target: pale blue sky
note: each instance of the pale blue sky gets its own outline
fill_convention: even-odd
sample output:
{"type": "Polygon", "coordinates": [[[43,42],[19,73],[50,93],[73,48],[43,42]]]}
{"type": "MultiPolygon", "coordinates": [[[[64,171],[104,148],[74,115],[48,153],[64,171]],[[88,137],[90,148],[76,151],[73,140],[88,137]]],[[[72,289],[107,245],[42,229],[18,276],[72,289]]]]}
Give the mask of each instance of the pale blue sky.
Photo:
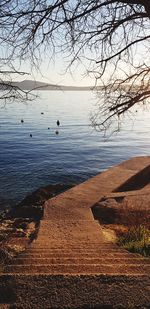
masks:
{"type": "MultiPolygon", "coordinates": [[[[41,64],[38,71],[32,64],[31,59],[22,61],[21,66],[19,61],[15,60],[13,63],[14,67],[18,70],[24,71],[31,74],[22,76],[14,75],[12,76],[12,80],[19,81],[26,79],[34,79],[48,83],[61,85],[76,86],[94,86],[95,82],[94,76],[87,76],[86,71],[90,62],[90,61],[85,60],[85,57],[82,57],[83,61],[80,62],[73,65],[70,67],[66,73],[66,69],[71,61],[71,56],[68,58],[66,54],[62,53],[57,54],[49,60],[51,56],[50,51],[47,50],[45,54],[41,52],[41,64]]],[[[147,46],[139,44],[137,50],[136,46],[132,51],[133,60],[136,65],[142,61],[143,63],[143,54],[144,56],[144,61],[148,66],[149,59],[149,55],[147,52],[147,46]]],[[[123,78],[127,72],[128,73],[131,74],[131,67],[129,63],[124,61],[120,60],[117,65],[118,65],[117,74],[117,78],[123,78]]],[[[114,71],[114,67],[115,63],[111,62],[106,68],[105,77],[106,81],[108,81],[114,71]]],[[[90,54],[88,50],[86,56],[89,55],[90,59],[90,54]]],[[[95,59],[99,55],[95,54],[95,59]]]]}
{"type": "Polygon", "coordinates": [[[31,75],[20,76],[16,76],[14,75],[15,80],[20,81],[24,80],[25,79],[34,79],[48,83],[56,84],[60,85],[79,86],[93,86],[95,82],[95,79],[90,77],[86,76],[86,72],[85,68],[81,63],[77,65],[72,67],[66,71],[66,69],[69,63],[69,59],[61,57],[61,58],[57,56],[56,58],[50,61],[47,56],[44,61],[43,59],[41,66],[40,64],[39,69],[39,71],[32,67],[31,63],[26,61],[22,63],[21,67],[17,64],[17,68],[22,71],[24,71],[31,74],[31,75]]]}

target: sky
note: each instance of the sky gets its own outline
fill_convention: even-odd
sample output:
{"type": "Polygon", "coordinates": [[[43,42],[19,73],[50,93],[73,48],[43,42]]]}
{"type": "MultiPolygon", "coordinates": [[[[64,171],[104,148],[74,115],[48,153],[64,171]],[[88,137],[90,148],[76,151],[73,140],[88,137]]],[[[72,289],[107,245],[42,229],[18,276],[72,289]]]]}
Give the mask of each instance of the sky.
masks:
{"type": "MultiPolygon", "coordinates": [[[[47,46],[45,50],[45,44],[40,48],[38,49],[39,42],[44,42],[41,39],[41,33],[43,36],[43,32],[49,30],[49,25],[46,21],[44,30],[38,31],[37,36],[35,41],[35,45],[31,43],[27,48],[30,55],[30,48],[31,50],[30,58],[32,54],[32,47],[36,46],[33,50],[38,52],[35,54],[42,58],[42,63],[39,71],[32,68],[28,58],[26,60],[21,66],[21,71],[32,72],[32,75],[22,76],[13,76],[13,79],[20,81],[26,79],[34,79],[48,83],[56,84],[60,85],[77,86],[94,86],[95,82],[95,79],[90,77],[85,76],[86,69],[85,68],[81,61],[78,66],[73,66],[71,71],[65,72],[70,60],[66,55],[71,53],[71,49],[67,49],[67,43],[72,37],[71,31],[69,36],[67,36],[68,32],[66,26],[61,27],[59,31],[54,32],[54,48],[53,45],[53,35],[52,38],[52,44],[50,44],[51,40],[45,41],[47,46]],[[55,58],[50,61],[49,58],[56,53],[55,58]],[[62,53],[58,55],[58,51],[62,53]]],[[[103,49],[105,47],[103,54],[104,58],[109,57],[112,52],[118,52],[118,48],[122,47],[120,38],[124,35],[124,26],[123,29],[120,26],[120,30],[116,31],[116,33],[112,39],[113,44],[113,49],[111,50],[109,43],[103,46],[100,41],[95,45],[92,40],[86,45],[81,48],[84,38],[84,36],[79,37],[78,48],[74,47],[75,56],[81,59],[85,56],[90,59],[94,57],[95,59],[99,60],[101,55],[101,45],[103,49]],[[97,58],[96,59],[93,53],[95,53],[97,58]]],[[[1,39],[2,45],[0,49],[0,58],[6,57],[7,59],[11,54],[11,50],[14,56],[19,55],[21,57],[19,52],[23,53],[23,57],[29,57],[24,51],[22,46],[26,46],[26,41],[28,37],[28,31],[22,32],[18,32],[17,41],[18,43],[14,53],[14,47],[12,43],[9,45],[5,44],[5,40],[1,39]],[[22,44],[20,49],[20,42],[22,44]]],[[[100,27],[99,23],[99,19],[91,22],[89,17],[89,23],[87,23],[88,27],[92,30],[97,30],[97,27],[100,27]]],[[[135,31],[135,35],[141,35],[142,37],[143,31],[147,34],[148,30],[142,30],[140,22],[138,27],[137,25],[137,31],[135,31]]],[[[128,34],[127,39],[132,41],[132,35],[131,30],[129,34],[130,22],[126,30],[128,34]]],[[[31,22],[31,26],[25,19],[25,24],[28,30],[29,25],[29,34],[32,29],[33,31],[32,19],[31,22]]],[[[11,32],[12,34],[12,40],[15,27],[12,28],[12,32],[8,26],[8,33],[11,39],[11,32]]],[[[143,41],[141,46],[141,58],[143,62],[143,53],[145,62],[145,54],[143,51],[143,41]]],[[[114,67],[109,66],[110,62],[108,62],[109,69],[108,74],[108,79],[114,67]]],[[[121,62],[121,69],[125,71],[127,68],[121,62]]],[[[74,6],[74,1],[70,1],[70,6],[74,6]]],[[[76,26],[75,29],[76,36],[78,33],[78,29],[76,33],[76,26]]],[[[16,5],[14,11],[18,8],[16,5]]],[[[133,59],[136,57],[133,53],[133,59]]],[[[30,0],[26,2],[30,4],[30,0]]],[[[51,1],[47,1],[47,3],[51,3],[51,1]]],[[[140,51],[138,45],[138,53],[140,51]]],[[[117,78],[121,78],[117,74],[117,78]]],[[[106,15],[109,21],[109,16],[106,15]]],[[[145,24],[145,27],[150,26],[145,24]]],[[[81,27],[82,31],[81,32],[85,29],[81,27]]],[[[97,17],[102,16],[98,14],[97,17]]],[[[111,20],[111,13],[110,15],[110,22],[111,20]]],[[[149,45],[148,47],[148,53],[149,51],[149,45]]],[[[18,67],[19,65],[19,59],[18,61],[18,67]]],[[[96,40],[94,36],[94,41],[96,40]]],[[[16,64],[13,66],[16,67],[16,64]]],[[[135,53],[137,53],[136,49],[135,53]]],[[[79,32],[80,34],[80,27],[79,32]]]]}
{"type": "Polygon", "coordinates": [[[33,79],[47,83],[54,84],[72,86],[94,86],[95,80],[96,79],[86,76],[86,72],[85,68],[81,63],[75,66],[73,66],[66,71],[67,68],[69,63],[69,59],[64,59],[57,56],[56,58],[50,61],[47,56],[47,58],[46,59],[42,61],[41,65],[39,66],[39,70],[37,70],[33,67],[32,66],[30,62],[28,63],[27,61],[22,63],[21,68],[19,64],[18,68],[22,71],[29,73],[29,75],[19,76],[14,75],[13,79],[15,79],[15,81],[21,81],[25,79],[33,79]]]}
{"type": "MultiPolygon", "coordinates": [[[[89,61],[84,59],[84,63],[80,61],[80,62],[75,64],[70,67],[69,65],[71,61],[71,56],[68,58],[66,54],[61,53],[57,54],[50,60],[51,55],[49,50],[45,53],[41,54],[41,63],[37,70],[33,65],[29,57],[23,61],[21,59],[21,65],[18,57],[13,63],[14,67],[19,70],[30,74],[20,76],[13,73],[12,80],[15,81],[21,81],[25,79],[32,79],[37,81],[41,81],[47,83],[60,85],[71,86],[95,86],[95,78],[91,76],[87,76],[86,71],[88,67],[89,61]],[[69,68],[67,71],[67,66],[69,68]]],[[[145,56],[145,62],[147,58],[148,58],[144,46],[139,46],[138,53],[136,47],[133,51],[134,61],[138,59],[138,62],[143,61],[143,53],[145,56]]],[[[130,66],[125,62],[121,61],[120,64],[121,70],[117,72],[117,78],[123,78],[124,72],[130,72],[130,66]]],[[[110,62],[108,67],[107,67],[105,76],[108,81],[111,76],[110,74],[114,71],[114,67],[110,62]]],[[[90,55],[87,51],[88,58],[90,59],[90,55]]]]}
{"type": "MultiPolygon", "coordinates": [[[[50,60],[48,54],[42,54],[42,61],[37,71],[30,61],[23,61],[20,68],[20,62],[16,63],[15,66],[22,71],[29,73],[29,75],[20,76],[16,75],[13,76],[13,80],[17,81],[21,81],[25,79],[32,79],[43,82],[53,84],[69,86],[95,86],[95,78],[91,76],[87,76],[86,72],[87,64],[85,59],[84,63],[80,62],[71,66],[67,71],[67,68],[71,62],[71,58],[67,58],[64,54],[55,55],[55,59],[50,60]]],[[[134,60],[138,59],[139,63],[141,59],[143,59],[142,55],[145,54],[145,59],[147,59],[146,53],[143,53],[144,47],[140,46],[137,54],[137,50],[134,51],[134,60]]],[[[130,66],[125,63],[121,62],[121,71],[118,71],[117,73],[119,77],[122,77],[122,73],[124,76],[124,72],[130,72],[130,66]]],[[[106,76],[108,80],[110,76],[110,72],[113,72],[114,68],[110,63],[106,71],[106,76]]]]}

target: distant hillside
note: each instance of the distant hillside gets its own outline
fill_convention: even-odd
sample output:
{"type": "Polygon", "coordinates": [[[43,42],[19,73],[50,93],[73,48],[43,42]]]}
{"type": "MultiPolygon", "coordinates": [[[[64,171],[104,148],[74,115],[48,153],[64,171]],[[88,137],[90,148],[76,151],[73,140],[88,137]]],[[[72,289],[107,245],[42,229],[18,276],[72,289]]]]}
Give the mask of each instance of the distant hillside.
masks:
{"type": "Polygon", "coordinates": [[[36,89],[43,90],[51,90],[74,91],[88,91],[93,89],[94,88],[90,87],[69,86],[50,84],[42,82],[31,80],[25,80],[21,82],[13,82],[12,85],[17,86],[21,89],[24,90],[32,90],[36,89]]]}
{"type": "Polygon", "coordinates": [[[60,90],[60,86],[54,85],[55,84],[50,84],[42,82],[31,80],[25,80],[21,82],[15,82],[11,83],[15,86],[18,86],[20,89],[25,90],[31,90],[35,89],[46,90],[60,90]]]}

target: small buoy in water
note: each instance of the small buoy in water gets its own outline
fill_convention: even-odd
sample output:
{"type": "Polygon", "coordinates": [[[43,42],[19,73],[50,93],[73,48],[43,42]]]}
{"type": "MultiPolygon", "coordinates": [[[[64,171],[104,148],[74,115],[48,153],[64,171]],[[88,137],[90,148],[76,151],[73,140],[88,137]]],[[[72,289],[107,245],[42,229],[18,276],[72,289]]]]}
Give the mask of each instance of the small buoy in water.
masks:
{"type": "Polygon", "coordinates": [[[58,119],[57,121],[57,126],[61,125],[60,124],[60,121],[58,119]]]}
{"type": "Polygon", "coordinates": [[[55,134],[58,135],[59,133],[58,129],[57,131],[56,129],[55,134]]]}
{"type": "Polygon", "coordinates": [[[24,121],[25,120],[21,119],[21,123],[24,123],[24,121]]]}
{"type": "Polygon", "coordinates": [[[48,131],[50,129],[48,126],[48,131]]]}
{"type": "Polygon", "coordinates": [[[43,113],[45,112],[41,112],[41,115],[45,114],[43,113]]]}
{"type": "Polygon", "coordinates": [[[30,137],[32,137],[32,134],[30,134],[30,137]]]}

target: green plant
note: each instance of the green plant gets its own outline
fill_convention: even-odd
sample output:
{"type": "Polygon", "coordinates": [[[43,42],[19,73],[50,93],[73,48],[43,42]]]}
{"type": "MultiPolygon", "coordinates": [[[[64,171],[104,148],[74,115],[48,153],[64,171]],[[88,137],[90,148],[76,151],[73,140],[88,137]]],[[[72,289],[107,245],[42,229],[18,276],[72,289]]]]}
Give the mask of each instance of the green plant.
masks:
{"type": "Polygon", "coordinates": [[[118,244],[122,246],[124,248],[132,252],[138,253],[143,255],[146,256],[150,256],[150,230],[145,227],[146,226],[141,225],[140,226],[136,226],[129,228],[128,232],[123,236],[118,239],[118,244]]]}

